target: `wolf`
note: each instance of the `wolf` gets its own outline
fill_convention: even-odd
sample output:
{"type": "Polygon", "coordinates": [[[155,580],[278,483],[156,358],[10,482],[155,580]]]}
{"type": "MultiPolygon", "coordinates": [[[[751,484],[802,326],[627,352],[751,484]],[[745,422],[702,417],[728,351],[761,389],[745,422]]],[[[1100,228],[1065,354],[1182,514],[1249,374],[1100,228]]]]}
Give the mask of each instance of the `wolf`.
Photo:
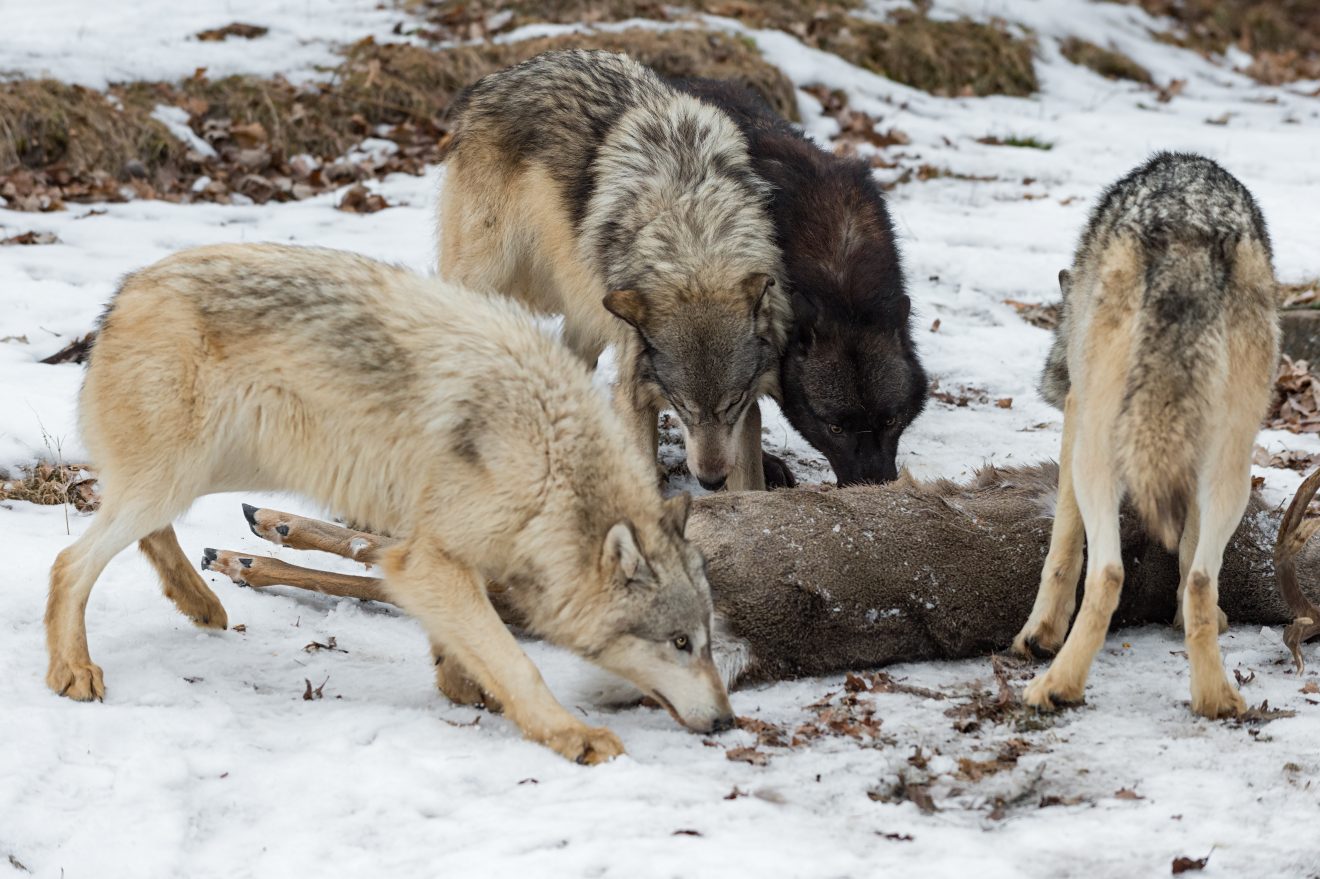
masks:
{"type": "Polygon", "coordinates": [[[823,150],[778,115],[762,97],[739,83],[691,77],[673,84],[731,116],[746,137],[754,171],[772,185],[771,211],[791,302],[792,321],[780,367],[778,402],[792,426],[829,460],[840,485],[887,482],[898,478],[897,451],[902,434],[925,407],[929,385],[910,331],[911,304],[886,202],[865,161],[839,157],[823,150]]]}
{"type": "Polygon", "coordinates": [[[622,753],[622,744],[610,730],[589,727],[557,703],[490,603],[486,583],[499,584],[530,630],[632,681],[692,730],[713,731],[730,727],[733,713],[710,654],[712,607],[701,554],[683,537],[690,503],[686,495],[662,501],[650,466],[640,459],[579,360],[539,328],[524,308],[351,254],[322,249],[257,245],[208,247],[182,252],[126,278],[105,315],[81,392],[82,433],[100,475],[103,505],[85,534],[59,555],[52,568],[46,623],[49,655],[48,686],[79,701],[104,697],[103,676],[88,653],[85,623],[87,597],[104,566],[135,539],[158,573],[167,596],[200,627],[226,628],[225,609],[181,551],[171,523],[200,495],[243,488],[295,491],[403,538],[381,558],[387,596],[421,621],[432,644],[440,689],[459,700],[498,703],[527,737],[579,762],[596,763],[622,753]]]}
{"type": "Polygon", "coordinates": [[[774,391],[790,313],[767,205],[770,189],[752,171],[744,138],[726,115],[662,82],[655,73],[624,55],[577,50],[548,53],[479,80],[456,101],[439,212],[441,276],[475,289],[510,295],[543,312],[563,314],[564,341],[590,365],[610,343],[620,352],[615,404],[642,452],[656,460],[658,410],[672,407],[681,422],[689,468],[704,488],[763,489],[758,398],[774,391]]]}
{"type": "Polygon", "coordinates": [[[1062,271],[1063,315],[1042,379],[1042,396],[1064,412],[1058,499],[1050,546],[1033,611],[1013,645],[1021,653],[1060,651],[1049,669],[1026,688],[1025,702],[1041,708],[1081,701],[1092,658],[1102,644],[1124,580],[1119,540],[1119,507],[1126,496],[1149,533],[1180,558],[1179,608],[1191,670],[1192,709],[1209,718],[1240,713],[1246,705],[1223,671],[1217,638],[1226,621],[1218,609],[1218,583],[1225,546],[1241,519],[1250,494],[1250,461],[1254,438],[1268,405],[1278,351],[1277,298],[1270,242],[1263,216],[1247,188],[1212,160],[1192,154],[1160,153],[1107,189],[1092,213],[1069,270],[1062,271]],[[1082,609],[1065,641],[1063,637],[1074,609],[1084,541],[1088,560],[1082,609]]]}

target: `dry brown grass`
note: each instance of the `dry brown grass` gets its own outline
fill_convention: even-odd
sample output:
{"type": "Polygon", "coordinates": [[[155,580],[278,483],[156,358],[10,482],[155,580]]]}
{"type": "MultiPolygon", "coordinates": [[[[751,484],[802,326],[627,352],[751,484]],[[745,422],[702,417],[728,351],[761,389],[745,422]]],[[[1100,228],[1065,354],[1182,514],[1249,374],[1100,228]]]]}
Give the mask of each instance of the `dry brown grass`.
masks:
{"type": "Polygon", "coordinates": [[[1148,70],[1123,53],[1113,49],[1109,49],[1079,38],[1070,37],[1061,44],[1061,51],[1065,58],[1074,64],[1087,67],[1102,76],[1112,80],[1127,80],[1145,84],[1153,84],[1153,79],[1148,70]]]}
{"type": "Polygon", "coordinates": [[[838,55],[852,63],[899,82],[941,96],[1031,95],[1039,88],[1033,64],[1034,42],[1015,36],[999,23],[983,24],[969,20],[935,21],[917,13],[898,14],[890,22],[874,22],[851,19],[838,30],[823,30],[814,41],[820,48],[838,55]]]}
{"type": "Polygon", "coordinates": [[[889,21],[880,22],[851,15],[864,5],[859,0],[701,0],[669,6],[644,0],[563,0],[472,3],[461,0],[433,0],[414,5],[425,10],[435,29],[421,35],[443,40],[483,38],[531,23],[616,22],[635,17],[680,18],[688,10],[733,18],[752,28],[787,30],[811,46],[838,54],[847,60],[902,83],[940,95],[1029,95],[1038,88],[1032,61],[1032,42],[1014,36],[999,24],[982,24],[968,20],[950,22],[929,20],[921,3],[917,12],[896,13],[889,21]]]}
{"type": "Polygon", "coordinates": [[[86,468],[80,465],[40,463],[21,468],[19,476],[12,478],[0,471],[0,502],[18,501],[44,505],[57,505],[70,504],[83,513],[95,510],[100,502],[95,486],[95,478],[90,476],[86,468]]]}
{"type": "Polygon", "coordinates": [[[1262,82],[1276,84],[1303,79],[1320,78],[1320,4],[1313,0],[1127,0],[1137,3],[1153,14],[1172,18],[1179,23],[1179,31],[1164,36],[1172,42],[1205,53],[1221,53],[1233,44],[1256,57],[1246,72],[1262,82]]]}
{"type": "Polygon", "coordinates": [[[65,201],[122,200],[121,183],[127,178],[139,197],[227,201],[238,193],[259,202],[304,198],[327,189],[398,171],[417,173],[438,159],[447,129],[446,111],[455,94],[480,77],[544,51],[578,46],[628,52],[668,76],[708,76],[738,80],[760,92],[779,112],[796,119],[794,86],[748,42],[709,31],[629,29],[621,32],[553,37],[506,44],[485,43],[440,49],[364,40],[350,47],[327,83],[296,87],[283,79],[236,76],[213,80],[199,75],[179,83],[133,83],[114,88],[120,110],[99,93],[39,80],[0,85],[0,191],[14,207],[32,210],[60,209],[65,201]],[[190,151],[149,116],[157,103],[185,108],[191,129],[219,153],[214,159],[190,151]],[[336,161],[382,124],[400,150],[384,160],[336,161]],[[204,175],[212,182],[194,194],[192,184],[204,175]],[[302,154],[313,156],[312,162],[294,158],[302,154]]]}

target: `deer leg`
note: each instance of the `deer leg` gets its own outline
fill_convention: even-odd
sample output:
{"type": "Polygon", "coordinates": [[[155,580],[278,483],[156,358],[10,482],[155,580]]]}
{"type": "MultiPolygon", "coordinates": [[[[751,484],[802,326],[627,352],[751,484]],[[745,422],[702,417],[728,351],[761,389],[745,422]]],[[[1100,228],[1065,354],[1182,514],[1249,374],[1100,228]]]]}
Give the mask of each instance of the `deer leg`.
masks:
{"type": "Polygon", "coordinates": [[[1309,600],[1298,583],[1296,572],[1296,556],[1320,527],[1320,519],[1305,520],[1306,512],[1320,485],[1320,469],[1316,469],[1303,481],[1281,521],[1274,552],[1276,576],[1282,597],[1296,617],[1284,632],[1284,641],[1291,652],[1299,675],[1305,667],[1301,644],[1320,635],[1320,607],[1309,600]]]}
{"type": "Polygon", "coordinates": [[[243,511],[253,533],[257,536],[276,544],[299,550],[319,550],[367,564],[374,564],[383,550],[398,543],[397,539],[382,536],[296,515],[244,504],[243,511]]]}
{"type": "Polygon", "coordinates": [[[318,571],[289,564],[278,559],[207,548],[201,563],[202,569],[224,574],[238,585],[261,589],[273,586],[289,586],[330,595],[382,602],[389,601],[379,578],[318,571]]]}

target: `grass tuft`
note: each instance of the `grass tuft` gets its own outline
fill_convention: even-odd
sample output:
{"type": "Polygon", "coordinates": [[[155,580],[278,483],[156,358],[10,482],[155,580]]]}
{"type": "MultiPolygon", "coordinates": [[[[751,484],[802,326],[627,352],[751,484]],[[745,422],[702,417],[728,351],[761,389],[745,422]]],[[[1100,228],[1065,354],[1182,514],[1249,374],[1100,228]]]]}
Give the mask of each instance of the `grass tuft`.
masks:
{"type": "Polygon", "coordinates": [[[1062,42],[1061,51],[1064,57],[1073,64],[1086,67],[1107,79],[1116,80],[1126,80],[1149,85],[1153,84],[1153,79],[1148,70],[1123,53],[1113,49],[1104,48],[1094,43],[1075,37],[1070,37],[1062,42]]]}

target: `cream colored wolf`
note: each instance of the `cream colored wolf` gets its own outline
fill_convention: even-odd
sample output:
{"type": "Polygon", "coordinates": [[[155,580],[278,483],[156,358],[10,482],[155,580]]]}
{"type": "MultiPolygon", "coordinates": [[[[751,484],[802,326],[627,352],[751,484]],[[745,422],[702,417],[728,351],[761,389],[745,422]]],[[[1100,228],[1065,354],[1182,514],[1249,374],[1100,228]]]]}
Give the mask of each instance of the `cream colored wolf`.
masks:
{"type": "Polygon", "coordinates": [[[1064,314],[1041,386],[1046,399],[1065,410],[1059,492],[1050,548],[1032,615],[1013,644],[1021,653],[1061,649],[1049,670],[1027,686],[1025,700],[1038,707],[1081,701],[1092,658],[1102,644],[1124,580],[1119,534],[1119,505],[1127,495],[1148,531],[1180,558],[1180,613],[1191,670],[1192,709],[1209,718],[1240,713],[1246,706],[1222,668],[1217,638],[1224,621],[1218,607],[1218,581],[1224,549],[1239,523],[1250,495],[1250,461],[1254,438],[1269,401],[1278,345],[1275,285],[1268,234],[1256,204],[1244,186],[1212,161],[1194,155],[1160,154],[1106,191],[1079,245],[1071,272],[1061,272],[1064,314]],[[1082,609],[1065,641],[1082,563],[1084,537],[1088,564],[1082,609]]]}
{"type": "Polygon", "coordinates": [[[661,501],[651,464],[639,457],[578,359],[537,328],[523,308],[356,256],[335,251],[264,245],[201,248],[177,254],[126,278],[104,319],[82,391],[81,428],[100,475],[104,503],[84,536],[60,554],[53,567],[46,619],[52,690],[79,700],[103,697],[102,672],[89,657],[84,618],[89,593],[106,563],[135,540],[156,568],[168,597],[201,627],[225,628],[225,610],[181,551],[171,524],[201,494],[242,489],[292,490],[404,538],[383,559],[388,596],[421,621],[433,645],[440,688],[457,700],[498,702],[527,737],[581,762],[598,762],[623,752],[619,741],[608,729],[588,727],[558,704],[490,604],[485,585],[496,582],[531,630],[631,680],[692,729],[711,732],[732,725],[731,708],[710,656],[711,602],[700,553],[685,540],[688,497],[661,501]]]}
{"type": "Polygon", "coordinates": [[[758,397],[774,391],[789,318],[788,300],[777,280],[782,268],[768,211],[769,187],[753,173],[744,137],[725,113],[667,86],[651,71],[624,55],[579,51],[549,53],[480,80],[458,101],[441,205],[441,276],[474,289],[511,295],[544,312],[564,314],[565,342],[590,365],[610,343],[620,354],[615,404],[642,452],[655,458],[659,409],[675,409],[683,430],[689,469],[706,488],[764,489],[758,397]]]}

